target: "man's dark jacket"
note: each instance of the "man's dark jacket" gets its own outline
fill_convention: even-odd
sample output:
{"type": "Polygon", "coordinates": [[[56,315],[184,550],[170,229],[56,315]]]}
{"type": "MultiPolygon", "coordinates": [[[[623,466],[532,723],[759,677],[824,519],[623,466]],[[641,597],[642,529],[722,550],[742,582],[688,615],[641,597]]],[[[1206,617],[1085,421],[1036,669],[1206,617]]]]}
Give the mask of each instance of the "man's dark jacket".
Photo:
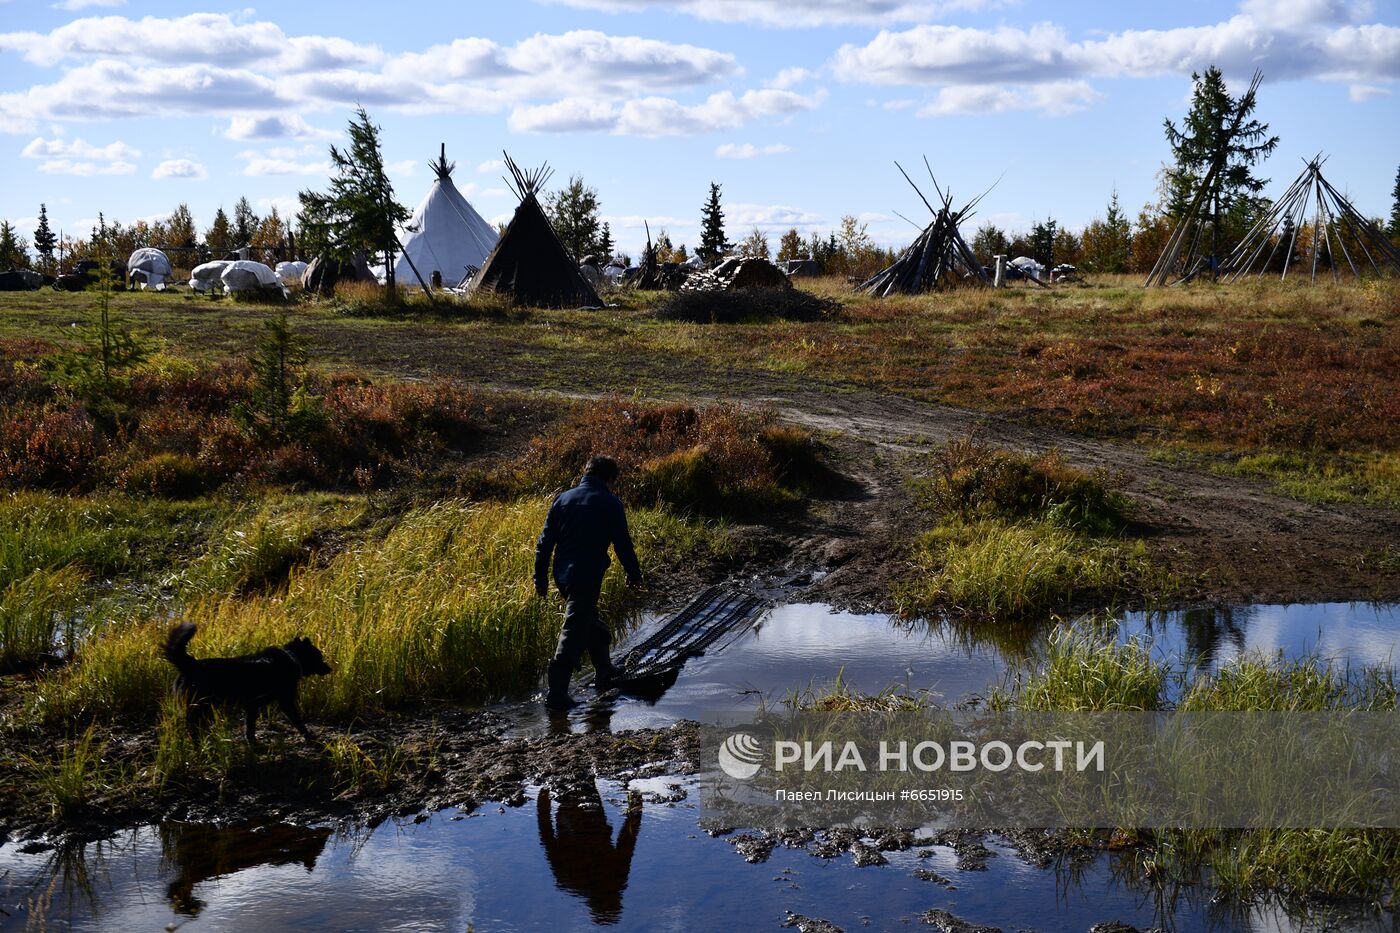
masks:
{"type": "Polygon", "coordinates": [[[537,544],[534,576],[537,588],[542,590],[548,583],[550,559],[553,555],[554,580],[565,590],[571,582],[590,584],[601,581],[610,563],[608,548],[612,545],[630,580],[639,578],[641,571],[630,536],[622,502],[596,477],[584,476],[577,486],[559,495],[552,504],[537,544]]]}

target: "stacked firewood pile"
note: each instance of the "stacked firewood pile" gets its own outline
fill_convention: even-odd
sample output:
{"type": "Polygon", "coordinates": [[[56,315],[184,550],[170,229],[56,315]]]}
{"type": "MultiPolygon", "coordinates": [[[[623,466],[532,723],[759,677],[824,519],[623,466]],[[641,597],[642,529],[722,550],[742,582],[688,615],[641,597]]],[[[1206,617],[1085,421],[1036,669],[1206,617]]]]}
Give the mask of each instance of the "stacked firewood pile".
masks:
{"type": "Polygon", "coordinates": [[[736,257],[724,261],[713,269],[693,271],[681,288],[685,291],[733,291],[741,289],[766,288],[792,288],[791,283],[787,275],[777,266],[768,260],[754,257],[736,257]]]}

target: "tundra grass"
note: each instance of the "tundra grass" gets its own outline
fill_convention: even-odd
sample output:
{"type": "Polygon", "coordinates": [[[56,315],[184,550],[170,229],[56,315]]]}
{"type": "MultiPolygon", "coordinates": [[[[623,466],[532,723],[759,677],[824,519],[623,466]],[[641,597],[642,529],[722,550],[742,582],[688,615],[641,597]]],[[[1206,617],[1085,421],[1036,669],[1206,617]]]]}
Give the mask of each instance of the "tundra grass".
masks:
{"type": "MultiPolygon", "coordinates": [[[[1105,710],[1261,711],[1396,710],[1395,674],[1388,668],[1341,669],[1312,658],[1288,659],[1249,655],[1214,670],[1176,669],[1152,657],[1148,642],[1118,642],[1098,631],[1068,630],[1050,638],[1039,664],[994,691],[990,701],[994,708],[1046,711],[1105,710]]],[[[1318,897],[1366,898],[1377,902],[1391,895],[1400,879],[1400,831],[1284,828],[1244,830],[1170,830],[1148,833],[1123,828],[1114,835],[1143,842],[1134,856],[1136,868],[1149,878],[1193,881],[1206,873],[1215,889],[1245,899],[1268,895],[1301,902],[1318,897]]]]}
{"type": "Polygon", "coordinates": [[[909,556],[910,569],[894,593],[900,615],[926,615],[942,611],[994,622],[1017,622],[1087,605],[1112,605],[1168,593],[1177,583],[1150,559],[1143,541],[1113,537],[1099,538],[1059,526],[1050,520],[1013,523],[998,519],[952,519],[923,534],[914,542],[909,556]]]}
{"type": "MultiPolygon", "coordinates": [[[[478,700],[532,687],[553,651],[563,617],[556,596],[540,599],[532,592],[533,544],[549,502],[543,497],[507,503],[446,500],[408,513],[380,540],[358,541],[321,566],[293,566],[284,584],[268,592],[239,595],[215,591],[189,601],[180,617],[200,626],[191,650],[196,657],[244,653],[305,634],[321,648],[335,672],[302,685],[303,706],[314,719],[347,721],[357,715],[434,698],[478,700]]],[[[166,614],[104,626],[82,649],[78,663],[37,682],[30,697],[35,714],[49,723],[127,714],[155,717],[159,697],[168,692],[172,672],[157,650],[173,620],[166,614]]],[[[713,555],[725,551],[722,526],[689,524],[661,511],[641,510],[633,515],[634,537],[645,566],[652,565],[678,541],[713,555]]],[[[615,567],[604,585],[603,612],[619,628],[630,623],[620,573],[615,567]]]]}

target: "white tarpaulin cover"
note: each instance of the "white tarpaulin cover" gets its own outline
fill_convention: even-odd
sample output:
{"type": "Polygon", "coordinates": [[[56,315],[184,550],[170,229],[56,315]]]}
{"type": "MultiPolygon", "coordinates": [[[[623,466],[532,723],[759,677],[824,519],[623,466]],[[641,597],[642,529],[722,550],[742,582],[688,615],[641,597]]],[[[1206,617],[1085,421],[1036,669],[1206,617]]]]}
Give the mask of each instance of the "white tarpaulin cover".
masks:
{"type": "Polygon", "coordinates": [[[1022,256],[1011,260],[1008,265],[1015,267],[1024,274],[1031,276],[1037,279],[1043,278],[1045,267],[1029,257],[1022,256]]]}
{"type": "Polygon", "coordinates": [[[285,286],[300,285],[302,277],[307,268],[307,264],[300,261],[283,261],[276,266],[275,273],[280,282],[285,286]]]}
{"type": "Polygon", "coordinates": [[[222,274],[221,279],[227,293],[264,289],[280,289],[281,285],[274,271],[265,264],[251,261],[239,260],[228,263],[222,274]]]}
{"type": "Polygon", "coordinates": [[[230,262],[221,260],[208,262],[195,267],[191,272],[190,288],[195,291],[203,292],[212,291],[217,288],[222,288],[222,274],[230,262]]]}
{"type": "Polygon", "coordinates": [[[139,248],[131,254],[127,264],[129,275],[140,279],[143,288],[148,287],[158,290],[163,290],[165,280],[172,276],[173,270],[170,261],[163,251],[153,248],[139,248]]]}
{"type": "Polygon", "coordinates": [[[495,247],[498,237],[496,228],[480,216],[455,186],[451,178],[452,165],[446,162],[445,155],[439,161],[431,164],[437,176],[427,194],[405,226],[402,239],[403,253],[395,259],[395,280],[402,285],[416,285],[418,281],[407,257],[425,282],[431,283],[432,273],[438,271],[445,286],[455,286],[465,278],[469,269],[479,269],[495,247]]]}

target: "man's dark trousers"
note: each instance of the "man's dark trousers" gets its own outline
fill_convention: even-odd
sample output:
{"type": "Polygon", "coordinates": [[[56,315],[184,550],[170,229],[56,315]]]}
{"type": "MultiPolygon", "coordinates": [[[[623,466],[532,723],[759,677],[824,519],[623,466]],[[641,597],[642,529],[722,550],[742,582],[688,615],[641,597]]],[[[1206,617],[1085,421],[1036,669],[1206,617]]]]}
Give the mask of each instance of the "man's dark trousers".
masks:
{"type": "Polygon", "coordinates": [[[609,652],[612,635],[600,618],[598,610],[602,578],[590,578],[557,584],[566,602],[564,623],[554,657],[548,666],[548,686],[551,696],[561,696],[567,694],[570,679],[583,654],[587,652],[600,679],[605,679],[612,670],[609,652]]]}

